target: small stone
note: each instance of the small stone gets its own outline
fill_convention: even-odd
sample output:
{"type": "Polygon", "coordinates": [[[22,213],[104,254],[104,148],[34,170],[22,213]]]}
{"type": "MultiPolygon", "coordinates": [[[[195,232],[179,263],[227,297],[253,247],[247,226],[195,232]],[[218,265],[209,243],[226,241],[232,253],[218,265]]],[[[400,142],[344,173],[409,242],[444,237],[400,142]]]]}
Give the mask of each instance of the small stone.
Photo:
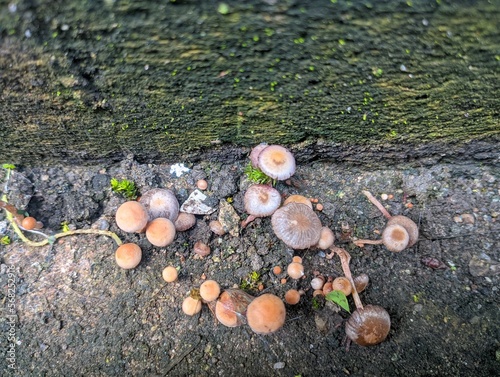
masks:
{"type": "Polygon", "coordinates": [[[493,276],[500,273],[500,263],[492,260],[489,256],[484,253],[479,254],[481,255],[474,255],[471,259],[469,263],[469,271],[472,276],[479,277],[493,276]]]}
{"type": "Polygon", "coordinates": [[[285,367],[285,363],[283,362],[278,362],[274,364],[273,368],[276,369],[283,369],[285,367]]]}
{"type": "Polygon", "coordinates": [[[204,203],[207,198],[207,196],[198,190],[194,190],[189,196],[187,200],[182,204],[180,209],[182,213],[183,212],[201,215],[214,213],[215,209],[211,207],[204,203]]]}

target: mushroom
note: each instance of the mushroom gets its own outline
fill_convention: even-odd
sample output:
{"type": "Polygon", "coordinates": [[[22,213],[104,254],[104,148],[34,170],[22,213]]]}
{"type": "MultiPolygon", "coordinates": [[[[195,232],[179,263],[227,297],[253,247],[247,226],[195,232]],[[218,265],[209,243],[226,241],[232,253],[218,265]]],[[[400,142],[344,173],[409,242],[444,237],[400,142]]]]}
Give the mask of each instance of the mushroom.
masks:
{"type": "Polygon", "coordinates": [[[151,244],[158,247],[163,247],[168,245],[172,243],[175,237],[176,233],[175,226],[173,222],[169,219],[160,217],[155,219],[148,223],[146,230],[146,237],[151,244]]]}
{"type": "Polygon", "coordinates": [[[179,204],[177,199],[172,190],[160,188],[156,188],[146,191],[139,200],[139,202],[143,204],[148,213],[150,221],[159,217],[167,218],[173,222],[176,220],[179,213],[179,204]]]}
{"type": "Polygon", "coordinates": [[[337,254],[340,258],[343,271],[345,276],[351,284],[352,289],[352,293],[356,307],[356,309],[346,323],[346,334],[349,339],[362,346],[375,345],[385,340],[390,330],[390,317],[386,310],[382,307],[377,305],[369,305],[363,306],[356,289],[356,286],[353,280],[349,265],[350,260],[350,256],[344,249],[332,246],[331,251],[337,254]]]}
{"type": "Polygon", "coordinates": [[[390,330],[390,317],[386,310],[380,306],[376,305],[367,305],[362,308],[359,308],[354,311],[347,322],[345,327],[346,335],[354,342],[362,346],[368,346],[377,344],[385,340],[390,330]]]}
{"type": "Polygon", "coordinates": [[[245,210],[249,215],[241,224],[242,228],[246,227],[246,225],[258,217],[263,217],[272,215],[279,207],[281,203],[281,194],[274,188],[268,185],[260,184],[254,184],[249,186],[244,196],[244,202],[245,210]]]}
{"type": "Polygon", "coordinates": [[[292,153],[287,149],[279,145],[269,145],[258,154],[258,166],[262,172],[273,179],[280,180],[284,180],[290,178],[295,172],[295,159],[292,153]]]}
{"type": "Polygon", "coordinates": [[[325,250],[330,248],[333,244],[335,240],[335,236],[333,232],[330,228],[326,227],[322,227],[320,233],[320,238],[316,246],[320,249],[325,250]]]}
{"type": "Polygon", "coordinates": [[[286,312],[285,306],[282,300],[278,297],[270,293],[266,293],[254,299],[248,306],[246,315],[248,324],[253,331],[258,334],[269,334],[274,332],[281,328],[285,322],[286,312]]]}
{"type": "Polygon", "coordinates": [[[313,209],[313,206],[310,200],[304,196],[303,195],[299,195],[293,194],[295,195],[291,195],[285,199],[283,205],[285,205],[291,202],[300,203],[304,204],[308,206],[312,209],[313,209]]]}
{"type": "Polygon", "coordinates": [[[215,316],[219,322],[228,327],[234,327],[239,326],[243,323],[243,319],[246,314],[248,306],[252,301],[255,298],[240,289],[234,288],[224,290],[220,295],[215,306],[215,316]]]}
{"type": "Polygon", "coordinates": [[[273,229],[277,237],[282,240],[285,244],[294,249],[305,249],[315,245],[319,242],[320,238],[322,225],[316,213],[304,204],[292,202],[276,210],[272,216],[271,220],[273,229]]]}
{"type": "Polygon", "coordinates": [[[205,280],[200,286],[200,295],[203,300],[207,302],[215,301],[219,296],[221,291],[220,286],[216,281],[212,280],[205,280]]]}
{"type": "Polygon", "coordinates": [[[369,282],[369,278],[367,274],[363,273],[353,279],[354,285],[356,289],[357,292],[359,293],[365,290],[369,282]]]}
{"type": "Polygon", "coordinates": [[[352,287],[350,282],[349,281],[346,277],[338,277],[333,280],[332,285],[332,290],[336,291],[340,291],[346,296],[350,295],[352,291],[352,287]]]}
{"type": "Polygon", "coordinates": [[[168,266],[164,268],[162,272],[162,278],[168,283],[176,281],[178,277],[178,271],[175,267],[171,266],[168,266]]]}
{"type": "Polygon", "coordinates": [[[393,252],[399,252],[408,247],[412,246],[417,242],[419,234],[418,225],[406,216],[400,215],[392,216],[378,200],[368,191],[363,191],[363,193],[382,213],[388,220],[386,226],[386,227],[382,233],[382,238],[378,240],[360,239],[353,241],[356,246],[362,247],[366,244],[382,244],[389,250],[393,252]]]}
{"type": "Polygon", "coordinates": [[[201,241],[197,241],[194,245],[193,250],[193,252],[201,257],[204,257],[209,255],[211,251],[210,246],[201,241]]]}
{"type": "Polygon", "coordinates": [[[37,225],[37,221],[34,217],[28,216],[29,217],[25,217],[21,222],[21,226],[26,230],[34,230],[37,225]]]}
{"type": "Polygon", "coordinates": [[[325,283],[325,279],[323,276],[319,275],[317,276],[311,280],[311,287],[315,290],[317,290],[322,289],[325,283]]]}
{"type": "Polygon", "coordinates": [[[202,308],[202,303],[200,299],[194,298],[190,296],[189,296],[184,299],[184,300],[182,304],[182,308],[183,312],[187,315],[192,316],[200,312],[202,308]]]}
{"type": "Polygon", "coordinates": [[[260,144],[254,147],[251,151],[249,155],[249,158],[253,167],[256,168],[258,168],[258,157],[262,150],[266,148],[269,145],[266,143],[260,143],[260,144]]]}
{"type": "Polygon", "coordinates": [[[295,289],[291,289],[287,291],[284,296],[285,302],[290,305],[295,305],[299,303],[301,295],[301,293],[295,289]]]}
{"type": "Polygon", "coordinates": [[[291,262],[287,267],[287,273],[290,278],[295,279],[300,279],[303,275],[304,277],[304,268],[302,264],[297,262],[291,262]]]}
{"type": "Polygon", "coordinates": [[[142,251],[140,247],[136,244],[132,243],[127,243],[120,245],[117,249],[115,253],[115,259],[118,266],[124,269],[132,269],[139,265],[142,258],[142,251]]]}
{"type": "Polygon", "coordinates": [[[196,219],[195,215],[190,213],[180,212],[177,218],[174,223],[176,231],[185,231],[189,229],[195,225],[196,223],[196,219]]]}
{"type": "Polygon", "coordinates": [[[124,231],[129,233],[140,232],[145,228],[148,222],[148,214],[144,206],[140,203],[136,201],[127,201],[121,205],[117,210],[115,215],[115,219],[118,227],[124,231]]]}

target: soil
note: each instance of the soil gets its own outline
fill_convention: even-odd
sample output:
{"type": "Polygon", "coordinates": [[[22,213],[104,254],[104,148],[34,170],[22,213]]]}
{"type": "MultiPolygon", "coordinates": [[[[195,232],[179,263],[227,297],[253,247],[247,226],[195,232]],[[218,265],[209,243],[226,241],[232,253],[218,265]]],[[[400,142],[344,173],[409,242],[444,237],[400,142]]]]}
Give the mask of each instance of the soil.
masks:
{"type": "Polygon", "coordinates": [[[391,330],[385,342],[367,348],[346,342],[344,326],[350,314],[333,303],[313,299],[309,283],[316,272],[332,278],[343,274],[338,258],[328,259],[328,250],[291,250],[273,234],[269,218],[258,219],[239,232],[217,236],[209,230],[209,221],[218,218],[219,208],[231,206],[242,219],[246,216],[241,198],[249,184],[243,172],[247,159],[222,164],[208,161],[185,165],[191,170],[177,177],[170,164],[141,164],[130,156],[116,165],[17,167],[8,184],[9,201],[44,222],[46,234],[59,232],[64,221],[70,228],[96,228],[114,230],[123,241],[140,244],[144,260],[133,270],[121,270],[114,261],[115,242],[107,236],[78,235],[59,238],[52,246],[28,247],[13,233],[3,212],[0,219],[0,234],[10,236],[11,244],[0,246],[2,311],[0,319],[1,375],[36,376],[318,376],[494,376],[500,368],[499,315],[500,185],[500,159],[487,164],[470,161],[428,164],[417,162],[385,167],[326,161],[298,162],[297,171],[290,182],[279,182],[276,187],[283,195],[298,194],[317,199],[324,209],[316,211],[322,223],[337,233],[336,245],[350,252],[352,274],[368,273],[371,282],[361,296],[362,303],[381,305],[391,316],[391,330]],[[172,188],[181,204],[195,189],[199,178],[208,180],[207,204],[217,210],[209,215],[197,215],[196,227],[177,234],[174,243],[164,248],[153,247],[142,234],[126,234],[115,225],[114,212],[126,199],[110,189],[110,178],[134,180],[140,192],[156,187],[172,188]],[[242,286],[255,297],[265,291],[283,297],[288,288],[304,289],[299,305],[288,305],[285,325],[273,335],[257,335],[245,324],[231,329],[218,323],[206,304],[198,315],[188,317],[180,310],[183,299],[206,278],[217,280],[223,288],[242,286]],[[389,195],[383,202],[391,214],[404,214],[420,226],[420,237],[415,247],[394,254],[379,245],[354,246],[347,236],[377,239],[386,220],[361,192],[368,189],[378,198],[389,195]],[[277,264],[285,270],[294,255],[302,256],[306,276],[299,280],[286,279],[286,272],[276,277],[271,271],[277,264]],[[166,265],[179,266],[179,280],[165,284],[160,273],[166,265]],[[211,255],[201,259],[192,252],[194,243],[200,240],[211,245],[211,255]],[[13,358],[7,358],[11,318],[15,319],[16,339],[13,358]],[[15,277],[15,317],[10,316],[9,286],[12,273],[15,277]],[[435,257],[435,270],[424,258],[435,257]]]}

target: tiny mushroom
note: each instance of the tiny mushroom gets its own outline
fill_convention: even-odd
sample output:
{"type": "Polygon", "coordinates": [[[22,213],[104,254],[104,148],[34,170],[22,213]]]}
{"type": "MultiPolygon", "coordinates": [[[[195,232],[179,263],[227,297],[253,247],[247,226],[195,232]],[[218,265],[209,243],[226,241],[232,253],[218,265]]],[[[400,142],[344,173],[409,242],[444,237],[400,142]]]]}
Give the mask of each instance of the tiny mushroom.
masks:
{"type": "Polygon", "coordinates": [[[294,249],[305,249],[315,245],[319,242],[322,228],[321,222],[315,212],[305,205],[300,203],[294,203],[292,202],[276,210],[272,216],[271,220],[273,229],[277,237],[281,239],[285,244],[294,249]]]}
{"type": "Polygon", "coordinates": [[[287,149],[279,145],[269,145],[260,152],[258,156],[258,166],[265,174],[273,179],[280,180],[285,180],[291,177],[295,172],[295,159],[292,153],[287,149]]]}
{"type": "Polygon", "coordinates": [[[203,300],[207,302],[215,301],[219,296],[221,291],[220,286],[216,281],[212,280],[205,280],[200,286],[200,295],[203,300]]]}
{"type": "Polygon", "coordinates": [[[185,231],[193,227],[196,223],[196,219],[195,215],[190,213],[180,212],[177,218],[174,223],[176,231],[185,231]]]}
{"type": "Polygon", "coordinates": [[[155,219],[148,223],[146,230],[146,237],[151,244],[155,246],[162,247],[166,246],[172,243],[174,239],[176,234],[175,227],[174,223],[170,219],[160,217],[155,219]]]}
{"type": "Polygon", "coordinates": [[[197,299],[190,296],[189,296],[184,299],[184,300],[182,304],[182,308],[183,312],[187,315],[192,316],[200,312],[202,308],[202,303],[200,299],[197,299]]]}
{"type": "Polygon", "coordinates": [[[268,146],[268,144],[266,143],[260,143],[260,144],[254,147],[251,151],[249,155],[249,158],[253,167],[256,168],[258,168],[258,157],[262,150],[268,146]]]}
{"type": "Polygon", "coordinates": [[[322,227],[321,230],[320,234],[320,238],[316,246],[320,249],[325,250],[330,248],[333,244],[335,240],[335,236],[333,232],[330,228],[326,227],[322,227]]]}
{"type": "Polygon", "coordinates": [[[290,305],[295,305],[299,303],[301,294],[300,293],[300,292],[295,289],[289,289],[285,294],[284,298],[286,303],[290,305]]]}
{"type": "Polygon", "coordinates": [[[302,264],[297,262],[291,262],[287,267],[287,273],[291,279],[300,279],[303,275],[304,277],[304,268],[302,264]]]}
{"type": "Polygon", "coordinates": [[[313,209],[313,204],[312,206],[311,200],[302,195],[301,195],[293,194],[295,195],[291,195],[285,199],[283,205],[285,205],[291,202],[300,203],[304,204],[308,206],[312,209],[313,209]]]}
{"type": "Polygon", "coordinates": [[[168,266],[164,268],[162,272],[162,278],[168,283],[176,281],[178,277],[178,272],[176,268],[172,266],[168,266]]]}
{"type": "Polygon", "coordinates": [[[285,322],[286,312],[285,306],[282,300],[278,297],[270,293],[266,293],[254,299],[248,306],[246,313],[248,324],[253,331],[258,334],[269,334],[274,332],[281,328],[285,322]]]}
{"type": "Polygon", "coordinates": [[[147,212],[145,208],[141,203],[134,201],[127,201],[121,205],[117,210],[115,215],[115,219],[117,224],[119,228],[126,232],[132,233],[137,232],[143,231],[147,224],[148,220],[148,216],[147,212]]]}
{"type": "Polygon", "coordinates": [[[30,230],[35,229],[35,228],[37,224],[37,220],[33,217],[29,216],[27,217],[26,217],[22,220],[21,225],[25,230],[30,230]]]}
{"type": "Polygon", "coordinates": [[[147,191],[143,194],[139,200],[144,206],[148,212],[150,221],[158,217],[167,218],[173,222],[176,220],[179,213],[179,204],[177,199],[172,190],[160,188],[155,188],[147,191]]]}
{"type": "Polygon", "coordinates": [[[333,280],[332,285],[332,290],[336,291],[340,291],[346,296],[350,295],[352,291],[352,287],[350,282],[349,281],[346,277],[338,277],[333,280]]]}
{"type": "Polygon", "coordinates": [[[142,251],[140,247],[136,244],[132,243],[127,243],[120,245],[117,249],[115,253],[115,259],[118,266],[124,269],[132,269],[136,267],[140,262],[142,258],[142,251]]]}

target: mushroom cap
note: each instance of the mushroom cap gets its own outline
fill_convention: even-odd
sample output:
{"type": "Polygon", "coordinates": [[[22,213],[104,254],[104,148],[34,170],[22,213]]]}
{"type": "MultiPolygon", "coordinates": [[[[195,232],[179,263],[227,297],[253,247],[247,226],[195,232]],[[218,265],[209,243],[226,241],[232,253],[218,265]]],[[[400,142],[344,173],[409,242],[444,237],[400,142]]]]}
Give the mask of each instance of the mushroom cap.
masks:
{"type": "Polygon", "coordinates": [[[258,163],[258,157],[262,150],[268,146],[268,144],[264,142],[263,142],[254,147],[251,151],[249,155],[249,158],[253,167],[256,168],[258,168],[259,164],[258,163]]]}
{"type": "Polygon", "coordinates": [[[162,278],[167,282],[173,282],[177,280],[178,276],[178,272],[176,268],[172,266],[168,266],[164,268],[162,272],[162,278]]]}
{"type": "Polygon", "coordinates": [[[124,231],[129,233],[138,232],[142,231],[146,226],[148,221],[148,216],[147,212],[145,208],[141,203],[134,201],[127,201],[121,205],[117,210],[115,215],[115,219],[118,227],[124,231]]]}
{"type": "Polygon", "coordinates": [[[243,323],[243,319],[247,311],[248,305],[253,301],[254,297],[241,290],[236,288],[228,289],[221,293],[216,303],[215,310],[215,315],[219,322],[228,327],[234,327],[239,326],[243,323]]]}
{"type": "Polygon", "coordinates": [[[202,299],[208,302],[210,302],[216,300],[219,296],[221,291],[220,286],[215,280],[205,280],[200,286],[200,295],[202,299]]]}
{"type": "Polygon", "coordinates": [[[408,246],[409,242],[409,235],[406,229],[401,225],[394,223],[393,224],[386,226],[382,234],[382,241],[385,247],[389,250],[393,252],[399,252],[403,250],[408,246]]]}
{"type": "Polygon", "coordinates": [[[296,289],[290,289],[285,293],[284,298],[287,304],[291,305],[295,305],[299,303],[301,295],[300,294],[296,289]]]}
{"type": "Polygon", "coordinates": [[[385,340],[390,330],[390,317],[386,310],[380,306],[374,305],[366,305],[364,308],[355,310],[349,319],[346,324],[346,335],[354,342],[362,346],[375,345],[385,340]]]}
{"type": "Polygon", "coordinates": [[[417,242],[419,235],[419,230],[417,225],[414,221],[407,217],[402,215],[393,216],[387,221],[387,225],[398,224],[402,226],[407,230],[409,237],[409,241],[407,247],[411,247],[417,242]]]}
{"type": "Polygon", "coordinates": [[[345,277],[338,277],[333,280],[332,285],[332,290],[341,291],[344,295],[349,296],[352,292],[352,286],[348,279],[345,277]]]}
{"type": "Polygon", "coordinates": [[[277,180],[284,180],[290,178],[295,172],[295,167],[296,165],[294,156],[289,150],[279,145],[269,145],[260,152],[258,156],[258,167],[268,176],[277,180]]]}
{"type": "Polygon", "coordinates": [[[316,246],[320,249],[325,250],[330,248],[333,244],[335,240],[335,236],[333,232],[330,228],[326,227],[322,227],[320,233],[320,238],[316,246]]]}
{"type": "Polygon", "coordinates": [[[305,249],[317,244],[320,239],[322,225],[316,213],[306,205],[292,202],[276,210],[272,216],[271,220],[273,229],[277,237],[281,239],[285,244],[294,249],[305,249]]]}
{"type": "Polygon", "coordinates": [[[189,229],[195,225],[196,223],[196,219],[195,215],[190,213],[180,212],[177,218],[174,223],[176,231],[185,231],[189,229]]]}
{"type": "Polygon", "coordinates": [[[150,221],[160,217],[167,218],[173,222],[177,219],[179,212],[179,204],[177,199],[172,190],[160,188],[155,188],[147,191],[143,194],[139,200],[144,206],[148,212],[150,221]]]}
{"type": "Polygon", "coordinates": [[[182,307],[183,312],[187,315],[192,316],[200,312],[202,308],[202,304],[201,300],[193,298],[190,295],[183,300],[182,307]]]}
{"type": "Polygon", "coordinates": [[[287,273],[291,279],[300,279],[303,275],[304,277],[304,268],[302,264],[297,262],[291,262],[287,267],[287,273]]]}
{"type": "Polygon", "coordinates": [[[132,269],[136,267],[140,262],[142,258],[142,251],[140,247],[136,244],[132,243],[127,243],[120,245],[117,249],[115,253],[115,259],[118,266],[124,269],[132,269]]]}
{"type": "Polygon", "coordinates": [[[281,203],[281,196],[277,189],[270,186],[262,184],[254,184],[249,186],[244,196],[245,211],[249,214],[258,217],[263,217],[272,215],[279,207],[281,203]]]}
{"type": "Polygon", "coordinates": [[[354,284],[357,292],[360,293],[365,290],[365,289],[369,283],[369,276],[365,273],[363,273],[358,276],[354,278],[354,284]]]}
{"type": "Polygon", "coordinates": [[[293,194],[286,198],[283,204],[284,205],[285,205],[291,202],[301,203],[306,205],[313,209],[313,206],[310,200],[304,196],[303,195],[293,194]]]}
{"type": "Polygon", "coordinates": [[[153,220],[148,223],[146,230],[146,237],[151,244],[158,247],[163,247],[168,245],[172,243],[175,237],[176,233],[175,226],[173,222],[169,219],[160,217],[153,220]]]}
{"type": "Polygon", "coordinates": [[[282,300],[278,297],[270,293],[266,293],[254,299],[248,306],[246,315],[248,324],[253,331],[258,334],[269,334],[274,332],[281,328],[285,322],[286,312],[285,306],[282,300]]]}

